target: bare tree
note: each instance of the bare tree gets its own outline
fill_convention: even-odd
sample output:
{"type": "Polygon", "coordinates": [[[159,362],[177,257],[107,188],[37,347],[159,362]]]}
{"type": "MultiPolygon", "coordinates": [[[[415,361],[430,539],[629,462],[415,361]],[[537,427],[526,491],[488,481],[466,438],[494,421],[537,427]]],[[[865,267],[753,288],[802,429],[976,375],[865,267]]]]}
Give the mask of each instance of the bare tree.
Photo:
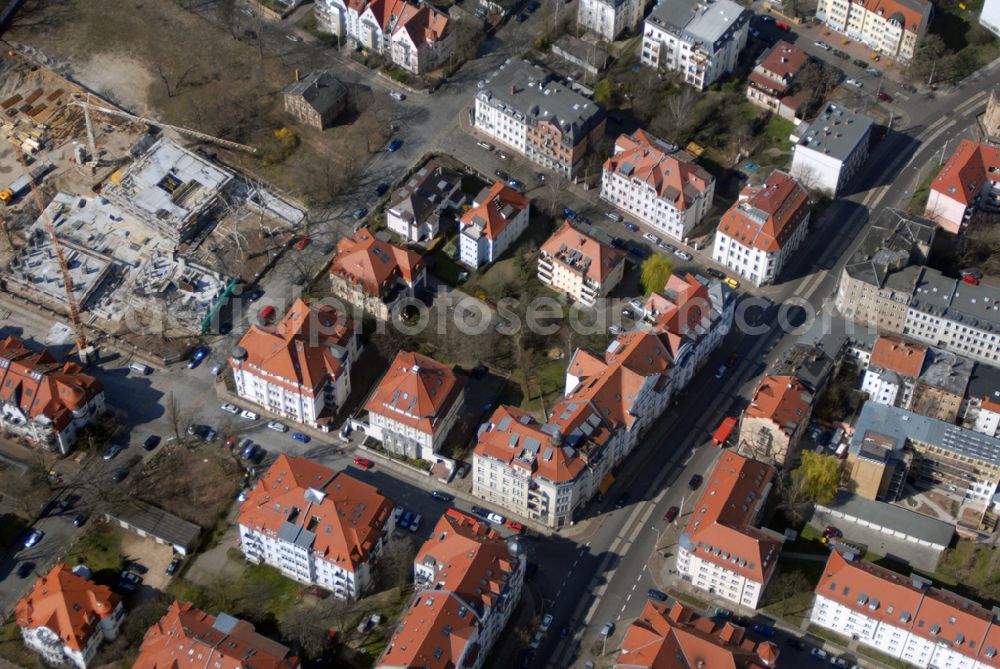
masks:
{"type": "Polygon", "coordinates": [[[24,463],[23,470],[12,465],[0,467],[0,488],[3,492],[3,498],[14,512],[24,520],[30,522],[39,512],[51,493],[51,489],[47,477],[48,467],[42,454],[36,453],[24,463]]]}
{"type": "Polygon", "coordinates": [[[417,551],[416,544],[410,536],[406,535],[399,537],[395,537],[386,545],[380,558],[379,567],[379,572],[381,584],[385,589],[396,588],[403,588],[409,581],[417,551]]]}
{"type": "Polygon", "coordinates": [[[190,417],[180,406],[172,392],[168,394],[165,406],[166,417],[174,438],[179,444],[184,443],[187,438],[187,432],[192,423],[190,417]]]}
{"type": "Polygon", "coordinates": [[[169,76],[163,67],[162,63],[156,62],[156,70],[158,75],[164,85],[166,93],[168,98],[172,98],[183,84],[192,71],[197,67],[196,63],[189,66],[177,80],[175,84],[171,85],[169,76]]]}

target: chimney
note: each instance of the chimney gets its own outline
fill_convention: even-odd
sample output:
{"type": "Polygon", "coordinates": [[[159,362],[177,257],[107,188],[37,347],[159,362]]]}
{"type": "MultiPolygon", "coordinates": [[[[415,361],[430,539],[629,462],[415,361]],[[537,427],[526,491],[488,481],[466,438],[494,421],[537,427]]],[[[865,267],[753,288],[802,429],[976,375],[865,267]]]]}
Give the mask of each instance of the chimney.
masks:
{"type": "Polygon", "coordinates": [[[300,71],[297,67],[295,70],[295,81],[298,82],[300,81],[300,71]]]}

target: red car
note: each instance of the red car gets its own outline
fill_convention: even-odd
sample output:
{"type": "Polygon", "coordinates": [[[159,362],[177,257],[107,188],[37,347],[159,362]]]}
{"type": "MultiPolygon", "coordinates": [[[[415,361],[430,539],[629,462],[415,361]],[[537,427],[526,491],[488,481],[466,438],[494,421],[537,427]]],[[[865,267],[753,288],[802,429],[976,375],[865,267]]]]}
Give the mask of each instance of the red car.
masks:
{"type": "Polygon", "coordinates": [[[669,523],[675,520],[679,513],[679,509],[676,505],[669,508],[664,517],[664,520],[669,523]]]}
{"type": "Polygon", "coordinates": [[[879,91],[878,96],[879,100],[891,103],[893,100],[892,96],[884,91],[879,91]]]}
{"type": "Polygon", "coordinates": [[[841,538],[843,535],[842,531],[837,528],[833,526],[827,526],[822,535],[829,538],[834,537],[841,538]]]}
{"type": "Polygon", "coordinates": [[[786,32],[791,30],[791,28],[789,24],[782,22],[776,22],[776,26],[781,30],[786,31],[786,32]]]}
{"type": "Polygon", "coordinates": [[[304,250],[311,242],[310,237],[305,236],[296,243],[295,248],[300,251],[304,250]]]}
{"type": "Polygon", "coordinates": [[[966,274],[962,277],[962,281],[966,283],[977,287],[980,283],[979,279],[975,276],[970,274],[966,274]]]}
{"type": "Polygon", "coordinates": [[[372,462],[364,458],[356,457],[354,460],[354,464],[362,468],[363,469],[367,470],[373,467],[372,462]]]}
{"type": "Polygon", "coordinates": [[[506,522],[506,526],[511,529],[520,534],[524,532],[524,526],[518,522],[508,519],[506,522]]]}
{"type": "Polygon", "coordinates": [[[259,314],[259,318],[263,320],[268,320],[274,316],[275,312],[275,308],[271,305],[267,305],[260,310],[259,314]]]}

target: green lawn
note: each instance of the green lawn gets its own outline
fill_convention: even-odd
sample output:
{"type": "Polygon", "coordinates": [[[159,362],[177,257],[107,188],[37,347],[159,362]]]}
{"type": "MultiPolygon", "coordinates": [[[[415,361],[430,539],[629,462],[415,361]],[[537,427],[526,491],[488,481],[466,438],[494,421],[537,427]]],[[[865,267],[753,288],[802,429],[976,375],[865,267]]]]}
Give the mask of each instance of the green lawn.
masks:
{"type": "Polygon", "coordinates": [[[1000,41],[978,22],[978,18],[982,10],[983,0],[965,0],[963,10],[957,2],[953,8],[945,9],[936,4],[933,19],[929,27],[929,32],[940,36],[948,50],[956,54],[955,71],[951,74],[954,79],[961,79],[1000,56],[1000,41]]]}
{"type": "Polygon", "coordinates": [[[824,628],[811,624],[807,629],[808,633],[844,647],[847,647],[851,640],[841,635],[830,631],[824,628]]]}
{"type": "Polygon", "coordinates": [[[908,204],[907,209],[910,213],[923,216],[929,195],[930,186],[939,171],[936,167],[928,174],[915,191],[908,204]]]}
{"type": "Polygon", "coordinates": [[[121,547],[123,529],[106,523],[94,525],[69,551],[66,562],[71,566],[82,564],[86,565],[94,573],[105,570],[118,570],[121,566],[124,558],[121,547]]]}
{"type": "Polygon", "coordinates": [[[868,657],[888,666],[898,669],[906,669],[910,666],[907,663],[875,650],[868,646],[859,643],[856,649],[858,653],[868,657]]]}

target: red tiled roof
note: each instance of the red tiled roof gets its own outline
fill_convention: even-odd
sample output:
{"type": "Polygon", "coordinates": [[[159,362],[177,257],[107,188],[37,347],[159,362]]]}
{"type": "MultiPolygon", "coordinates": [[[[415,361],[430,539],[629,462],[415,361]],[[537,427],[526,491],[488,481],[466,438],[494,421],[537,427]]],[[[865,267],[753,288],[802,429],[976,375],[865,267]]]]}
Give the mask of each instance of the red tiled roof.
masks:
{"type": "Polygon", "coordinates": [[[811,391],[800,381],[794,377],[785,375],[771,375],[763,378],[757,388],[751,403],[744,412],[744,418],[763,418],[769,420],[787,434],[792,434],[800,423],[809,418],[813,397],[811,391]]]}
{"type": "Polygon", "coordinates": [[[930,3],[924,2],[901,2],[897,0],[859,0],[866,10],[879,15],[886,19],[894,19],[906,30],[918,33],[925,16],[929,16],[930,8],[930,3]],[[917,9],[914,4],[920,4],[923,11],[917,9]]]}
{"type": "Polygon", "coordinates": [[[876,341],[872,351],[869,365],[901,374],[908,377],[915,378],[920,376],[928,349],[925,345],[909,342],[901,338],[888,335],[881,335],[876,341]]]}
{"type": "Polygon", "coordinates": [[[257,633],[250,623],[221,614],[217,617],[206,614],[189,603],[174,601],[164,616],[147,631],[132,669],[202,669],[207,667],[217,669],[295,669],[300,666],[298,658],[286,647],[257,633]]]}
{"type": "Polygon", "coordinates": [[[631,135],[621,134],[616,141],[615,154],[604,163],[604,170],[619,173],[629,178],[641,180],[653,188],[659,198],[672,202],[677,209],[684,210],[700,195],[708,190],[712,177],[706,170],[694,162],[692,157],[682,151],[668,151],[670,147],[654,136],[641,129],[631,135]]]}
{"type": "Polygon", "coordinates": [[[314,395],[322,390],[328,380],[338,378],[346,369],[343,359],[355,330],[355,324],[328,306],[312,307],[301,299],[297,299],[280,322],[274,328],[253,324],[240,341],[240,347],[247,352],[244,359],[230,358],[230,366],[266,376],[268,382],[277,384],[291,390],[300,391],[304,387],[314,395]]]}
{"type": "Polygon", "coordinates": [[[406,424],[424,433],[433,435],[453,405],[464,386],[465,378],[459,376],[449,367],[418,353],[399,351],[365,405],[366,410],[406,424]]]}
{"type": "Polygon", "coordinates": [[[418,46],[423,42],[432,43],[443,38],[448,26],[448,16],[424,2],[417,5],[407,4],[402,11],[393,34],[400,30],[405,30],[413,43],[418,46]]]}
{"type": "MultiPolygon", "coordinates": [[[[764,56],[755,68],[754,72],[762,71],[775,76],[787,85],[808,61],[809,57],[807,53],[786,41],[782,40],[776,43],[764,56]]],[[[773,80],[768,76],[767,80],[774,84],[773,80]]]]}
{"type": "Polygon", "coordinates": [[[48,574],[39,578],[30,593],[17,604],[15,611],[16,622],[20,628],[46,628],[57,634],[64,645],[75,650],[82,650],[94,633],[100,619],[110,617],[122,599],[105,586],[98,585],[87,579],[75,574],[64,563],[57,563],[48,574]]]}
{"type": "MultiPolygon", "coordinates": [[[[708,287],[698,281],[694,275],[689,273],[683,276],[675,274],[670,276],[663,291],[654,292],[647,299],[645,307],[646,311],[653,314],[654,326],[655,331],[674,335],[674,343],[678,343],[682,338],[693,336],[701,329],[707,329],[711,314],[711,301],[708,294],[708,287]]],[[[677,350],[672,347],[671,352],[676,355],[677,350]]]]}
{"type": "Polygon", "coordinates": [[[600,284],[624,261],[626,254],[573,227],[567,219],[546,241],[541,248],[541,252],[553,258],[575,272],[589,277],[600,284]],[[570,254],[574,256],[571,264],[566,260],[570,254]]]}
{"type": "Polygon", "coordinates": [[[574,480],[586,466],[586,455],[579,449],[561,447],[553,444],[551,435],[542,431],[542,425],[527,413],[515,407],[502,405],[494,411],[487,424],[487,429],[480,434],[475,450],[475,455],[491,457],[545,479],[557,483],[574,480]]]}
{"type": "Polygon", "coordinates": [[[378,240],[366,226],[357,231],[353,236],[341,239],[338,243],[338,250],[332,261],[330,269],[331,275],[361,286],[365,292],[381,297],[391,288],[398,277],[411,286],[424,269],[424,262],[417,253],[396,245],[378,240]]]}
{"type": "Polygon", "coordinates": [[[495,182],[489,189],[485,189],[478,195],[474,204],[461,218],[460,224],[462,228],[472,226],[482,227],[485,238],[495,240],[500,234],[522,210],[529,206],[530,201],[522,195],[502,182],[495,182]]]}
{"type": "Polygon", "coordinates": [[[740,198],[720,219],[719,231],[746,247],[756,248],[766,252],[777,252],[806,220],[811,210],[811,205],[807,191],[793,177],[776,169],[762,186],[748,186],[741,191],[740,198]]]}
{"type": "Polygon", "coordinates": [[[765,583],[776,565],[783,541],[780,537],[752,526],[758,509],[765,501],[776,473],[773,467],[730,451],[724,451],[713,472],[706,479],[705,488],[693,509],[693,513],[685,531],[698,557],[760,583],[765,583]]]}
{"type": "Polygon", "coordinates": [[[394,504],[374,487],[342,472],[337,472],[309,459],[289,456],[281,453],[241,506],[237,524],[275,536],[284,524],[289,523],[314,535],[311,547],[312,553],[352,573],[357,566],[369,560],[372,549],[385,531],[385,525],[394,504]]]}
{"type": "Polygon", "coordinates": [[[20,339],[9,336],[0,341],[0,402],[14,404],[33,419],[44,416],[52,421],[55,432],[61,432],[72,420],[72,412],[81,410],[103,392],[102,384],[91,376],[84,374],[81,366],[73,362],[58,363],[47,350],[37,353],[28,350],[20,339]]]}
{"type": "Polygon", "coordinates": [[[466,648],[482,624],[477,616],[485,616],[496,603],[517,568],[516,561],[502,537],[487,526],[467,517],[445,515],[440,518],[430,538],[422,545],[414,561],[418,564],[429,566],[435,574],[434,578],[417,592],[411,605],[404,613],[377,666],[384,667],[420,667],[424,669],[455,669],[464,656],[466,661],[478,657],[479,648],[466,648]]]}
{"type": "Polygon", "coordinates": [[[967,139],[960,143],[945,165],[931,183],[931,189],[949,198],[968,206],[979,192],[986,180],[996,181],[1000,180],[1000,175],[994,174],[992,170],[1000,170],[1000,149],[976,143],[967,139]]]}
{"type": "Polygon", "coordinates": [[[773,643],[765,641],[756,644],[746,637],[745,629],[728,622],[719,622],[699,616],[682,603],[676,602],[672,605],[647,601],[645,608],[636,620],[630,625],[622,642],[621,651],[615,669],[750,669],[775,666],[779,651],[773,643]]]}

